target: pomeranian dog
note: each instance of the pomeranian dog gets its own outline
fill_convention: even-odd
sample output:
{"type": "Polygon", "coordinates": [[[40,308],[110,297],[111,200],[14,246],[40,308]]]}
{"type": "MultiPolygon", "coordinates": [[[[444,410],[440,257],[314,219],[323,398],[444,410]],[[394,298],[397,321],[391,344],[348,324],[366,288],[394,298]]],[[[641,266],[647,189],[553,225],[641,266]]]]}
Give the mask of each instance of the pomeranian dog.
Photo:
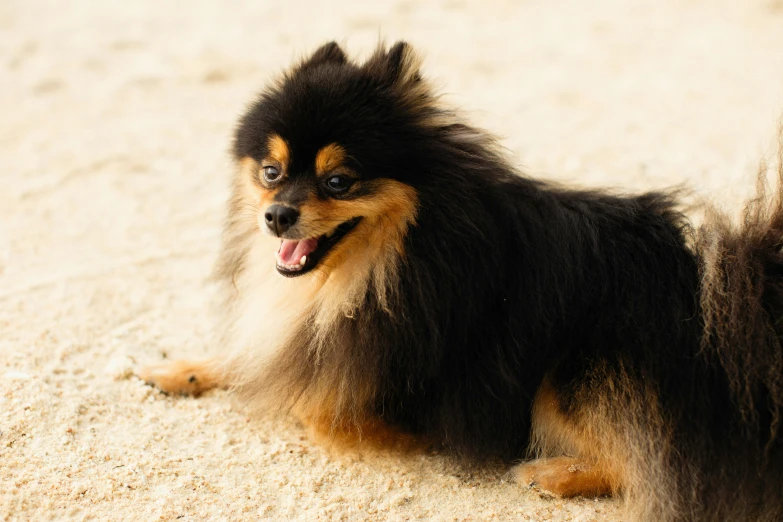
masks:
{"type": "Polygon", "coordinates": [[[761,182],[759,196],[747,204],[739,226],[714,211],[699,228],[692,227],[679,209],[675,193],[653,192],[633,196],[560,188],[518,174],[488,135],[461,122],[432,92],[408,43],[379,48],[365,63],[352,62],[335,42],[324,45],[265,90],[239,121],[232,149],[237,165],[218,273],[226,292],[223,352],[214,361],[169,362],[142,370],[141,377],[167,392],[197,395],[214,386],[232,387],[244,396],[292,412],[328,442],[383,446],[434,445],[470,463],[506,461],[518,482],[561,496],[623,495],[631,520],[783,520],[783,348],[783,203],[779,189],[769,195],[761,182]]]}

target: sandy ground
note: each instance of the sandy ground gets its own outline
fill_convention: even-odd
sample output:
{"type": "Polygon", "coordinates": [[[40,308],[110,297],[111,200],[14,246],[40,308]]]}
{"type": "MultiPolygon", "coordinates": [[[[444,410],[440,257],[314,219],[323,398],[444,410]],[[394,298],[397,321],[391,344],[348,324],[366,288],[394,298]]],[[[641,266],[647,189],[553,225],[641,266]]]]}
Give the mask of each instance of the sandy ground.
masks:
{"type": "Polygon", "coordinates": [[[608,185],[636,190],[687,182],[698,195],[712,195],[733,206],[752,189],[753,165],[769,148],[783,103],[783,4],[779,0],[519,1],[366,2],[347,0],[328,7],[294,1],[196,2],[51,2],[4,0],[0,3],[0,422],[0,519],[228,520],[257,519],[330,520],[620,520],[617,501],[550,501],[502,480],[498,469],[472,473],[437,455],[334,458],[306,441],[294,420],[252,418],[220,391],[198,400],[163,397],[131,375],[136,364],[172,357],[194,357],[220,349],[209,344],[211,291],[207,280],[217,249],[230,168],[227,151],[235,119],[261,85],[293,59],[328,39],[340,39],[352,53],[365,56],[379,39],[407,38],[426,54],[425,70],[475,122],[494,131],[528,172],[587,186],[608,185]]]}

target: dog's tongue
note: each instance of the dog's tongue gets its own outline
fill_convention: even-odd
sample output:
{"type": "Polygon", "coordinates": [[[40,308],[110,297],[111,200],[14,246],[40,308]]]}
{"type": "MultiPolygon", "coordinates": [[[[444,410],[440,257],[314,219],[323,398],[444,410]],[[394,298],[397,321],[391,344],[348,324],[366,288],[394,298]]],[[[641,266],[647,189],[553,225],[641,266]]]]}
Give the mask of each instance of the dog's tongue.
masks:
{"type": "Polygon", "coordinates": [[[283,239],[278,252],[278,261],[283,264],[290,265],[299,263],[303,256],[308,256],[317,248],[318,238],[309,238],[311,239],[299,240],[289,240],[283,239]]]}

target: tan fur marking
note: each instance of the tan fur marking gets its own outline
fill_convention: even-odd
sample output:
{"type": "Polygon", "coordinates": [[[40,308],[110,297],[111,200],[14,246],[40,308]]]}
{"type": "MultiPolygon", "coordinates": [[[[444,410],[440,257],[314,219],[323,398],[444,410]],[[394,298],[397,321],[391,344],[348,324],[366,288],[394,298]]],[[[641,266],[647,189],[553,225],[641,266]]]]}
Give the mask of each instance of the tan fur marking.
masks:
{"type": "MultiPolygon", "coordinates": [[[[346,200],[309,201],[302,206],[301,226],[307,230],[313,230],[312,235],[319,235],[333,230],[342,223],[356,217],[363,217],[356,228],[338,243],[319,264],[314,274],[323,287],[318,296],[318,312],[316,320],[324,325],[343,315],[352,316],[369,286],[374,290],[382,305],[386,304],[387,292],[395,288],[399,258],[404,255],[404,239],[410,226],[415,223],[418,201],[415,190],[410,186],[391,180],[378,180],[372,197],[346,200]]],[[[319,333],[329,334],[327,329],[319,329],[319,333]]]]}
{"type": "Polygon", "coordinates": [[[343,147],[336,143],[332,143],[320,149],[317,154],[315,159],[316,173],[319,175],[323,175],[332,172],[342,166],[346,158],[346,153],[343,147]]]}
{"type": "Polygon", "coordinates": [[[533,415],[534,431],[537,439],[546,441],[548,447],[570,454],[588,452],[592,441],[585,440],[587,433],[580,430],[576,424],[576,419],[571,419],[563,414],[556,392],[549,381],[545,381],[540,387],[533,405],[533,415]]]}
{"type": "MultiPolygon", "coordinates": [[[[274,203],[274,199],[276,194],[277,194],[278,190],[271,190],[260,188],[257,196],[259,208],[259,220],[261,219],[260,215],[261,216],[265,210],[274,203]]],[[[265,226],[262,223],[261,226],[265,226]]]]}
{"type": "Polygon", "coordinates": [[[543,458],[524,463],[516,467],[513,472],[520,482],[528,485],[534,483],[548,492],[565,497],[607,495],[621,491],[623,482],[623,459],[618,456],[623,452],[617,438],[602,429],[606,422],[597,416],[591,416],[589,411],[582,409],[572,416],[567,416],[563,412],[554,389],[546,380],[539,390],[533,406],[533,438],[543,456],[552,458],[543,458]]]}
{"type": "Polygon", "coordinates": [[[268,152],[269,150],[268,158],[276,162],[285,170],[288,169],[290,157],[290,150],[286,141],[277,134],[271,134],[268,139],[268,152]]]}
{"type": "Polygon", "coordinates": [[[378,420],[367,420],[360,426],[350,425],[333,429],[331,418],[318,421],[311,419],[302,421],[307,428],[309,438],[315,443],[338,453],[360,453],[364,454],[385,451],[393,451],[397,453],[410,453],[424,451],[433,445],[426,440],[393,428],[378,420]]]}
{"type": "MultiPolygon", "coordinates": [[[[339,257],[336,253],[353,243],[353,248],[359,245],[355,238],[363,236],[365,248],[374,248],[386,244],[387,240],[392,240],[395,250],[399,254],[403,253],[401,232],[406,232],[409,225],[415,222],[418,200],[414,189],[402,183],[390,180],[375,181],[375,193],[370,197],[351,200],[318,200],[312,199],[301,206],[300,228],[307,230],[307,236],[316,236],[330,232],[343,223],[355,217],[363,217],[361,224],[332,250],[326,260],[339,257]]],[[[340,263],[328,262],[332,267],[340,263]]]]}
{"type": "Polygon", "coordinates": [[[220,369],[220,364],[212,359],[201,361],[190,361],[182,360],[170,361],[142,368],[137,374],[142,380],[164,392],[174,395],[189,395],[197,397],[203,393],[214,388],[227,386],[223,373],[220,369]]]}
{"type": "Polygon", "coordinates": [[[274,189],[271,190],[261,186],[254,181],[258,173],[260,166],[253,158],[246,157],[239,160],[240,176],[238,189],[243,202],[250,204],[258,204],[258,211],[265,209],[273,203],[274,197],[278,190],[274,189]]]}
{"type": "Polygon", "coordinates": [[[590,497],[611,495],[616,489],[611,479],[603,470],[590,465],[581,460],[571,457],[556,457],[529,461],[515,468],[515,475],[518,482],[558,496],[567,498],[579,496],[590,497]]]}
{"type": "Polygon", "coordinates": [[[389,426],[378,419],[372,418],[363,419],[358,423],[351,421],[335,422],[336,415],[330,409],[328,400],[321,400],[318,406],[325,409],[318,411],[299,405],[294,408],[294,413],[307,429],[308,435],[312,441],[337,453],[368,453],[391,450],[398,452],[409,452],[422,451],[433,445],[424,437],[417,437],[389,426]]]}

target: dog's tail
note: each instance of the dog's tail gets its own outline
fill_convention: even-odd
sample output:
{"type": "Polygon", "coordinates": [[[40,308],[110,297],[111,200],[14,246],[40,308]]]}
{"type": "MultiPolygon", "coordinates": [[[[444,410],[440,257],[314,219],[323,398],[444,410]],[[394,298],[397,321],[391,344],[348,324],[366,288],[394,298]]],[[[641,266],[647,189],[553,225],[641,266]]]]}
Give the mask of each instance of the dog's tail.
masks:
{"type": "MultiPolygon", "coordinates": [[[[695,457],[702,465],[689,468],[690,477],[679,477],[690,482],[704,511],[698,517],[704,520],[783,520],[783,333],[783,126],[778,135],[776,166],[762,165],[759,170],[756,196],[745,205],[738,223],[717,210],[709,210],[703,224],[696,232],[695,244],[701,272],[700,305],[704,328],[701,353],[713,386],[727,399],[728,404],[709,404],[717,421],[708,429],[722,433],[702,433],[708,441],[701,447],[696,439],[688,450],[701,454],[695,457]],[[698,467],[708,467],[708,473],[699,473],[698,467]]],[[[682,455],[686,461],[692,456],[682,455]]]]}

